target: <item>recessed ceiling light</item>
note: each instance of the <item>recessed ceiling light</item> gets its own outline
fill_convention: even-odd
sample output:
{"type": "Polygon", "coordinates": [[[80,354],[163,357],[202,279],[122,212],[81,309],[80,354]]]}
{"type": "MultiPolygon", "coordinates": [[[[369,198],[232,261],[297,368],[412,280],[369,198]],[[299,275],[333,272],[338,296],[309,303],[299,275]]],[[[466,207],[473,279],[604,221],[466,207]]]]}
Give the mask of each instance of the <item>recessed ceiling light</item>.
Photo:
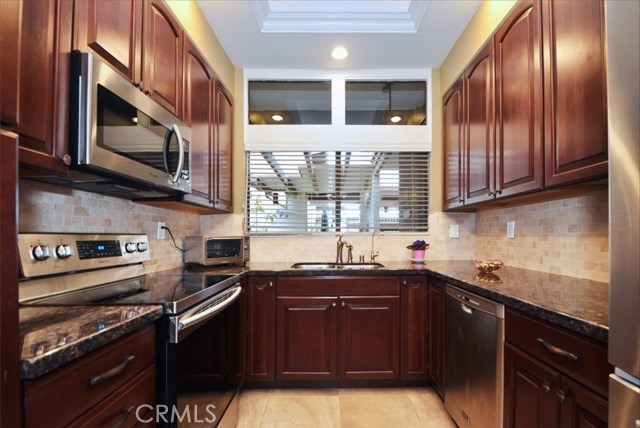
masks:
{"type": "Polygon", "coordinates": [[[282,115],[278,114],[273,114],[271,117],[271,119],[277,122],[280,122],[284,120],[284,117],[282,115]]]}
{"type": "Polygon", "coordinates": [[[338,46],[333,49],[331,53],[332,57],[337,60],[342,60],[348,57],[349,53],[347,49],[341,46],[338,46]]]}
{"type": "Polygon", "coordinates": [[[389,120],[393,123],[397,123],[401,121],[402,119],[402,117],[398,115],[393,115],[389,120]]]}

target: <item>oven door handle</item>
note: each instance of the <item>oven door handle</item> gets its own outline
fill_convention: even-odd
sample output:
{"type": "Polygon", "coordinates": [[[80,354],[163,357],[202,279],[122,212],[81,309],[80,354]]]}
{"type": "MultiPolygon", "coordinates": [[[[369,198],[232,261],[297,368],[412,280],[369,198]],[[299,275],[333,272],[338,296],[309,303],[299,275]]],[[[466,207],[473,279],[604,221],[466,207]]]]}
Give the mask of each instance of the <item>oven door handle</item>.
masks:
{"type": "Polygon", "coordinates": [[[222,297],[226,295],[231,295],[228,298],[216,305],[209,307],[194,315],[183,320],[178,320],[177,329],[182,330],[194,324],[212,316],[221,311],[234,302],[239,296],[242,290],[241,286],[237,285],[226,292],[222,297]]]}

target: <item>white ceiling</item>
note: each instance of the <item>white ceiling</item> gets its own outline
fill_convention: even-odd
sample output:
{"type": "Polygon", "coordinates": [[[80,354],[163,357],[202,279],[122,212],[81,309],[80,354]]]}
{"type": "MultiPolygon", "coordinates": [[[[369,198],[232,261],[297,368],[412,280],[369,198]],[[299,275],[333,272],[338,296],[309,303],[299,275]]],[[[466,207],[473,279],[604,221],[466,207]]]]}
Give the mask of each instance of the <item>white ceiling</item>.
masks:
{"type": "Polygon", "coordinates": [[[215,33],[234,65],[239,68],[320,69],[376,69],[435,68],[440,66],[482,1],[480,0],[242,0],[197,0],[215,33]],[[330,52],[337,45],[345,46],[351,54],[345,61],[331,59],[330,52]]]}

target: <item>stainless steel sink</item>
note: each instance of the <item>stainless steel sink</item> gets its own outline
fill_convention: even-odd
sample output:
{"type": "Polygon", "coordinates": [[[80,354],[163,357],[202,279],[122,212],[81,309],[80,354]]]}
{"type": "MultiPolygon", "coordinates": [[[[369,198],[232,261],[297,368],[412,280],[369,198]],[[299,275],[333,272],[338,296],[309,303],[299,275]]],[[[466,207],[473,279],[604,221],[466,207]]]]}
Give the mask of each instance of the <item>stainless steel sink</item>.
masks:
{"type": "Polygon", "coordinates": [[[294,269],[311,270],[372,270],[382,268],[385,266],[380,263],[332,263],[310,262],[303,263],[295,263],[290,267],[294,269]]]}

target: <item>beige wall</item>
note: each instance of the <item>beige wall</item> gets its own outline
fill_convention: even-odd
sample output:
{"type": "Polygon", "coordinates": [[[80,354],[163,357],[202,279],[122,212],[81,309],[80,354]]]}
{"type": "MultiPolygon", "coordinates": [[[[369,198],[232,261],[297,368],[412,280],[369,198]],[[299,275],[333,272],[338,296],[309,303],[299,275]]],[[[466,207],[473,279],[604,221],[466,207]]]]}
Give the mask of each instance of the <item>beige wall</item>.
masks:
{"type": "MultiPolygon", "coordinates": [[[[517,0],[485,0],[481,5],[476,13],[452,49],[440,68],[441,89],[440,98],[460,74],[473,57],[495,31],[517,3],[517,0]]],[[[434,92],[434,100],[437,98],[434,92]]]]}
{"type": "Polygon", "coordinates": [[[165,0],[165,1],[190,38],[196,45],[212,67],[219,78],[228,89],[233,92],[235,85],[235,68],[221,45],[199,6],[194,0],[165,0]]]}

